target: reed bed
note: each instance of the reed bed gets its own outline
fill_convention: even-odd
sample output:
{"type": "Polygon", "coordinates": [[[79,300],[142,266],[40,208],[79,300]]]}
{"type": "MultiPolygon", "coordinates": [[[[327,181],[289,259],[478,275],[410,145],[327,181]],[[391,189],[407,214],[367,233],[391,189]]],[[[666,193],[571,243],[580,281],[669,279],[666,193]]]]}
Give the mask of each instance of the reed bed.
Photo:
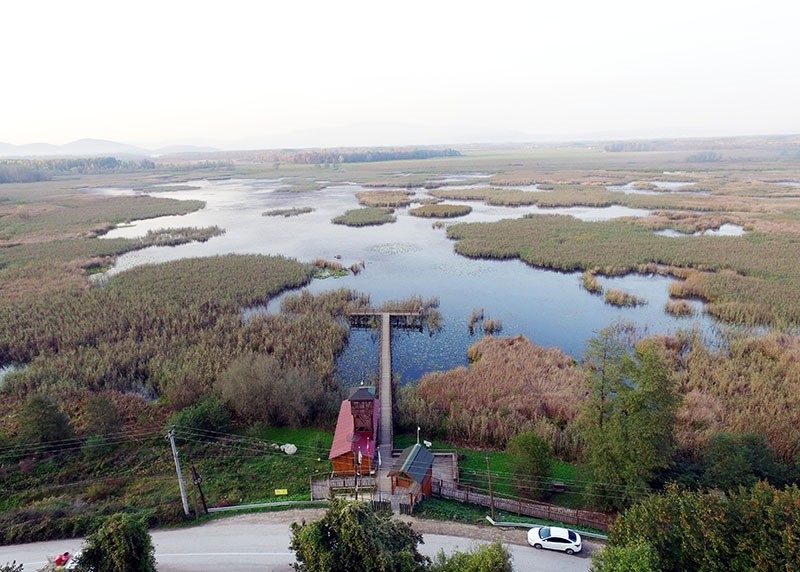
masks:
{"type": "Polygon", "coordinates": [[[313,212],[315,210],[311,207],[290,207],[292,208],[274,209],[262,213],[262,216],[276,216],[291,217],[309,213],[313,212]]]}
{"type": "Polygon", "coordinates": [[[680,447],[697,458],[701,455],[707,439],[718,432],[753,433],[764,435],[783,463],[791,463],[800,452],[800,338],[774,332],[758,338],[734,337],[725,348],[711,348],[705,345],[698,334],[668,341],[668,348],[673,360],[672,366],[684,397],[676,427],[680,447]]]}
{"type": "Polygon", "coordinates": [[[242,322],[241,308],[261,304],[286,289],[300,286],[312,279],[313,267],[279,257],[233,255],[203,259],[188,259],[166,264],[140,267],[113,277],[105,288],[76,291],[0,307],[0,363],[28,364],[27,368],[8,376],[4,391],[19,395],[54,387],[96,390],[105,389],[162,395],[171,407],[180,408],[190,404],[209,391],[213,381],[233,359],[247,351],[273,355],[284,366],[310,368],[327,379],[332,379],[335,358],[346,342],[348,330],[341,320],[354,307],[360,307],[364,300],[349,292],[336,292],[315,297],[287,298],[284,314],[242,322]]]}
{"type": "Polygon", "coordinates": [[[581,276],[581,283],[584,289],[589,293],[599,295],[603,294],[603,288],[597,278],[597,271],[595,269],[584,271],[581,276]]]}
{"type": "Polygon", "coordinates": [[[610,289],[606,291],[604,300],[608,304],[618,307],[634,307],[644,305],[647,303],[644,299],[617,289],[610,289]]]}
{"type": "Polygon", "coordinates": [[[347,276],[350,272],[342,264],[336,261],[330,261],[323,259],[316,259],[310,264],[319,270],[314,275],[315,278],[322,279],[332,277],[340,277],[347,276]]]}
{"type": "Polygon", "coordinates": [[[379,207],[366,207],[364,208],[347,210],[344,214],[332,219],[332,223],[355,227],[371,226],[395,222],[396,218],[392,209],[379,207]]]}
{"type": "Polygon", "coordinates": [[[409,210],[409,214],[414,216],[426,218],[453,218],[465,216],[472,212],[472,207],[465,205],[441,204],[433,204],[413,208],[409,210]]]}
{"type": "Polygon", "coordinates": [[[504,447],[508,439],[519,432],[533,430],[550,444],[558,454],[569,457],[575,453],[575,444],[565,426],[577,416],[577,405],[584,393],[583,376],[572,359],[555,349],[546,350],[533,345],[523,337],[507,338],[486,337],[472,346],[468,353],[471,365],[446,372],[426,374],[416,387],[408,386],[401,389],[398,406],[401,411],[401,421],[409,426],[422,426],[427,433],[439,435],[452,442],[496,449],[504,447]]]}
{"type": "Polygon", "coordinates": [[[694,306],[689,302],[685,300],[668,300],[663,310],[667,313],[677,317],[690,317],[695,315],[696,313],[694,306]]]}
{"type": "Polygon", "coordinates": [[[39,241],[48,241],[100,234],[118,225],[135,220],[154,218],[164,216],[186,214],[203,208],[206,204],[201,201],[186,201],[141,195],[131,196],[112,196],[79,194],[73,194],[55,201],[48,198],[45,202],[24,203],[12,201],[0,206],[0,217],[3,221],[2,240],[14,240],[23,237],[26,242],[39,241]]]}
{"type": "Polygon", "coordinates": [[[405,191],[395,190],[393,191],[366,191],[357,193],[356,196],[361,205],[368,207],[399,208],[411,205],[411,198],[415,193],[411,191],[405,191]]]}
{"type": "Polygon", "coordinates": [[[535,194],[514,189],[501,189],[490,187],[484,188],[454,189],[435,189],[428,192],[433,196],[443,200],[479,200],[491,205],[500,206],[527,206],[536,204],[537,200],[535,194]]]}
{"type": "Polygon", "coordinates": [[[706,300],[709,313],[727,322],[749,325],[787,326],[800,324],[800,299],[795,295],[800,288],[800,279],[795,254],[800,246],[800,236],[751,233],[741,237],[719,237],[701,236],[678,239],[657,236],[644,225],[631,220],[619,220],[604,222],[582,222],[570,217],[554,215],[535,215],[527,218],[489,223],[462,223],[447,225],[447,237],[456,240],[455,251],[464,256],[501,259],[518,258],[533,266],[571,272],[592,270],[603,275],[622,275],[653,266],[693,270],[688,279],[674,287],[670,294],[675,298],[690,297],[706,300]]]}

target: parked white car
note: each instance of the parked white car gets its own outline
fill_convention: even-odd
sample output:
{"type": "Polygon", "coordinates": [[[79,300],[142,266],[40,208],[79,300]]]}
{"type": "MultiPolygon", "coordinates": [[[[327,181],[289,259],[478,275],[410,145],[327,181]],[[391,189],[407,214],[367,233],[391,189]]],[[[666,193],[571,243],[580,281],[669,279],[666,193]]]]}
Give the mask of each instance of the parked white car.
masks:
{"type": "Polygon", "coordinates": [[[580,552],[582,548],[580,535],[575,531],[559,527],[535,527],[529,530],[527,539],[529,544],[537,549],[547,548],[547,549],[563,551],[570,555],[580,552]]]}

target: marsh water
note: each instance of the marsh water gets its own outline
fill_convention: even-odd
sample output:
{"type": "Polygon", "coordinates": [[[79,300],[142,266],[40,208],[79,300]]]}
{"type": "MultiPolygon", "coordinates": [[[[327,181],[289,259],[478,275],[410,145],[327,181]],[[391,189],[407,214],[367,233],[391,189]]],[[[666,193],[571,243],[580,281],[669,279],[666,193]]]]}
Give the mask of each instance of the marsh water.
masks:
{"type": "MultiPolygon", "coordinates": [[[[517,260],[474,260],[457,255],[443,228],[433,228],[432,220],[408,215],[408,209],[397,209],[397,222],[378,226],[355,228],[330,223],[332,218],[359,206],[355,194],[364,188],[354,184],[332,186],[313,192],[285,192],[281,180],[220,180],[191,182],[199,189],[158,192],[158,196],[206,201],[206,208],[191,214],[140,221],[112,230],[107,237],[136,237],[158,228],[217,225],[227,232],[204,243],[192,243],[175,247],[153,247],[122,255],[110,275],[142,264],[229,253],[279,254],[309,262],[317,258],[336,259],[345,266],[363,262],[365,267],[358,275],[314,280],[307,288],[315,293],[338,288],[350,288],[369,295],[374,304],[416,296],[439,298],[444,327],[436,334],[397,331],[393,338],[393,369],[403,382],[419,379],[426,372],[444,370],[466,364],[466,349],[483,334],[469,335],[468,323],[473,310],[482,309],[486,318],[502,321],[502,336],[523,335],[539,346],[558,348],[577,359],[583,354],[588,339],[601,329],[621,320],[635,323],[651,335],[696,327],[707,332],[715,328],[698,303],[695,318],[676,318],[664,313],[670,279],[653,274],[599,280],[604,286],[623,290],[646,300],[648,304],[634,308],[618,308],[606,305],[601,297],[589,294],[581,286],[580,275],[535,269],[517,260]],[[263,216],[264,211],[292,207],[313,207],[313,212],[296,216],[263,216]]],[[[471,200],[472,213],[449,222],[475,221],[486,222],[538,213],[565,213],[587,221],[599,221],[624,216],[645,216],[647,211],[621,207],[543,209],[536,207],[495,207],[471,200]]],[[[350,385],[375,378],[378,370],[377,336],[371,331],[352,330],[348,346],[338,363],[339,376],[350,385]]],[[[278,311],[279,299],[266,306],[266,311],[278,311]]],[[[421,188],[417,197],[426,196],[421,188]]]]}

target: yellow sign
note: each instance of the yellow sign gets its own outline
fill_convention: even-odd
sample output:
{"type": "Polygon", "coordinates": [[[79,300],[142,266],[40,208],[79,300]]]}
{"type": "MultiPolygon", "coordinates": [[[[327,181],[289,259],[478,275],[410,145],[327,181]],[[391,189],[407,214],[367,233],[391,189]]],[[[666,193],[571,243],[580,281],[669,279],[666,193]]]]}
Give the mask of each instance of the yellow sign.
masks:
{"type": "Polygon", "coordinates": [[[277,496],[283,496],[288,495],[288,490],[286,489],[275,489],[274,494],[277,496]]]}

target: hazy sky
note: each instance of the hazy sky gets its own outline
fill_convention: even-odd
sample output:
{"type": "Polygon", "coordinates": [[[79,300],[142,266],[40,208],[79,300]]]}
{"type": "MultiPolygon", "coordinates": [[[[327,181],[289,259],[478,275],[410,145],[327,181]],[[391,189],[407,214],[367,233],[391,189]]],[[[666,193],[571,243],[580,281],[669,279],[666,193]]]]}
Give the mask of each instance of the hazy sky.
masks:
{"type": "Polygon", "coordinates": [[[0,142],[20,144],[42,141],[63,143],[88,136],[148,145],[187,140],[230,141],[375,122],[374,143],[380,143],[380,124],[410,124],[425,138],[425,127],[482,130],[515,130],[535,137],[627,132],[647,136],[800,133],[800,4],[792,0],[592,1],[565,0],[419,1],[178,1],[9,0],[3,5],[0,38],[3,80],[0,84],[0,142]]]}

